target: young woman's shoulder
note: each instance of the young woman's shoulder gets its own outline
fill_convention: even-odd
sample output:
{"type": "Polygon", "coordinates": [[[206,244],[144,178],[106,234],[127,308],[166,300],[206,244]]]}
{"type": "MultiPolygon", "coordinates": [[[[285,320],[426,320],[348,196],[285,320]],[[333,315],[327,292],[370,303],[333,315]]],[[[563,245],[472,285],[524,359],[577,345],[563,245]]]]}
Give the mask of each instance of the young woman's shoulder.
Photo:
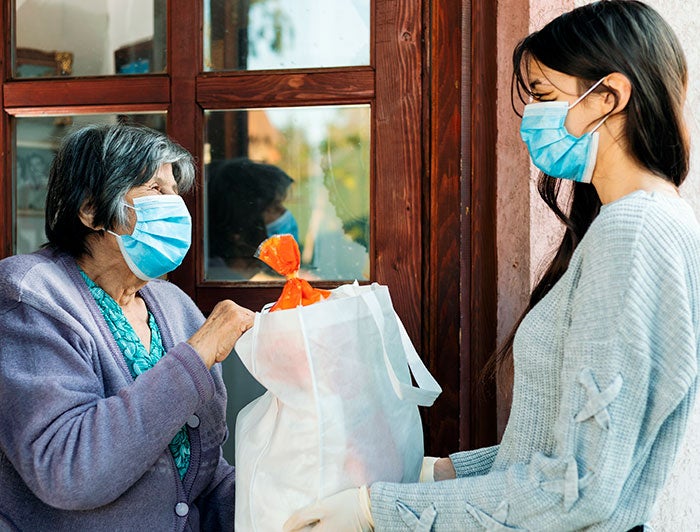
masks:
{"type": "Polygon", "coordinates": [[[592,247],[600,251],[607,251],[612,253],[616,250],[638,253],[646,251],[662,255],[678,254],[687,258],[700,257],[700,225],[692,208],[684,199],[664,193],[637,191],[603,206],[599,215],[590,227],[587,239],[592,247]]]}

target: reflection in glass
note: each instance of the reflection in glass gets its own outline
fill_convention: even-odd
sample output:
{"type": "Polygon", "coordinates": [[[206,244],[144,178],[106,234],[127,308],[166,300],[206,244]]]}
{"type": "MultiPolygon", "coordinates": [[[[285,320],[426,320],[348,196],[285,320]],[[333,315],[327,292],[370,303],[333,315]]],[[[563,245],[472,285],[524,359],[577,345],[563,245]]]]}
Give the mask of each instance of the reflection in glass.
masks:
{"type": "Polygon", "coordinates": [[[370,22],[370,0],[293,0],[204,0],[204,71],[235,70],[259,70],[369,65],[370,22]]]}
{"type": "Polygon", "coordinates": [[[369,279],[369,190],[370,108],[365,105],[349,106],[259,109],[206,112],[205,152],[205,279],[211,281],[253,281],[280,280],[279,276],[253,256],[261,241],[273,234],[291,233],[296,237],[301,250],[302,264],[300,275],[310,279],[335,280],[369,279]]]}
{"type": "Polygon", "coordinates": [[[161,113],[146,114],[114,115],[85,115],[50,117],[24,117],[15,119],[16,142],[14,153],[15,158],[14,165],[14,253],[29,253],[37,250],[45,242],[44,221],[44,211],[49,169],[61,138],[73,128],[89,124],[122,122],[144,125],[165,132],[165,115],[161,113]]]}
{"type": "Polygon", "coordinates": [[[13,45],[13,78],[71,76],[91,76],[117,74],[138,74],[164,72],[166,64],[166,0],[123,0],[107,2],[96,2],[92,0],[15,0],[16,39],[13,45]]]}

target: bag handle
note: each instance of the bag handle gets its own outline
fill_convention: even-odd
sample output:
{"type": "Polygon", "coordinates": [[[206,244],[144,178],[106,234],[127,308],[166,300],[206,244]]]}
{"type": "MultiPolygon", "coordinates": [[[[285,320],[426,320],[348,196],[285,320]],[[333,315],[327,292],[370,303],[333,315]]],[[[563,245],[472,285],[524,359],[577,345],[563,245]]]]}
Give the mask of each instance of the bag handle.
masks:
{"type": "Polygon", "coordinates": [[[384,335],[384,327],[385,321],[381,306],[374,291],[364,291],[359,294],[369,309],[376,324],[381,338],[384,363],[395,394],[401,400],[407,401],[420,406],[431,406],[442,391],[440,386],[430,373],[418,355],[399,317],[393,312],[400,335],[404,354],[410,371],[418,386],[403,383],[399,380],[395,370],[386,350],[384,335]]]}

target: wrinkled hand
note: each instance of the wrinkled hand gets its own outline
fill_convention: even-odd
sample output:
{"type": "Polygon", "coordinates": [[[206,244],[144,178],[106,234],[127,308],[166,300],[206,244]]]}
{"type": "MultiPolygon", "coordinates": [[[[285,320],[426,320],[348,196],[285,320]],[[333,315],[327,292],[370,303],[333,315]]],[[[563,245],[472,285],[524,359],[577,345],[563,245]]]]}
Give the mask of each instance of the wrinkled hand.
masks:
{"type": "Polygon", "coordinates": [[[211,368],[214,364],[225,360],[232,350],[239,337],[253,325],[255,314],[250,310],[240,306],[230,300],[223,300],[217,304],[199,330],[193,334],[187,342],[197,351],[207,367],[211,368]]]}
{"type": "Polygon", "coordinates": [[[294,513],[285,523],[283,528],[284,532],[312,531],[317,532],[370,532],[374,530],[374,523],[371,515],[369,491],[365,485],[361,487],[345,490],[308,506],[294,513]]]}

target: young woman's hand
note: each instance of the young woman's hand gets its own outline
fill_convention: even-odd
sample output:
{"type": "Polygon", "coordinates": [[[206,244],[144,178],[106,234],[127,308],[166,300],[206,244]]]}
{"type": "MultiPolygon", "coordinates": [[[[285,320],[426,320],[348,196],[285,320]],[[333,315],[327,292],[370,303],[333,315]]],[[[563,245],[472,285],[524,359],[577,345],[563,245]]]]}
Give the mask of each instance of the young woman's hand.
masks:
{"type": "Polygon", "coordinates": [[[444,458],[439,458],[435,463],[433,467],[433,476],[435,481],[447,480],[456,478],[456,472],[453,464],[449,456],[444,458]]]}
{"type": "Polygon", "coordinates": [[[427,456],[423,458],[422,466],[419,478],[419,482],[431,482],[452,479],[456,478],[456,473],[450,457],[442,458],[427,456]]]}

